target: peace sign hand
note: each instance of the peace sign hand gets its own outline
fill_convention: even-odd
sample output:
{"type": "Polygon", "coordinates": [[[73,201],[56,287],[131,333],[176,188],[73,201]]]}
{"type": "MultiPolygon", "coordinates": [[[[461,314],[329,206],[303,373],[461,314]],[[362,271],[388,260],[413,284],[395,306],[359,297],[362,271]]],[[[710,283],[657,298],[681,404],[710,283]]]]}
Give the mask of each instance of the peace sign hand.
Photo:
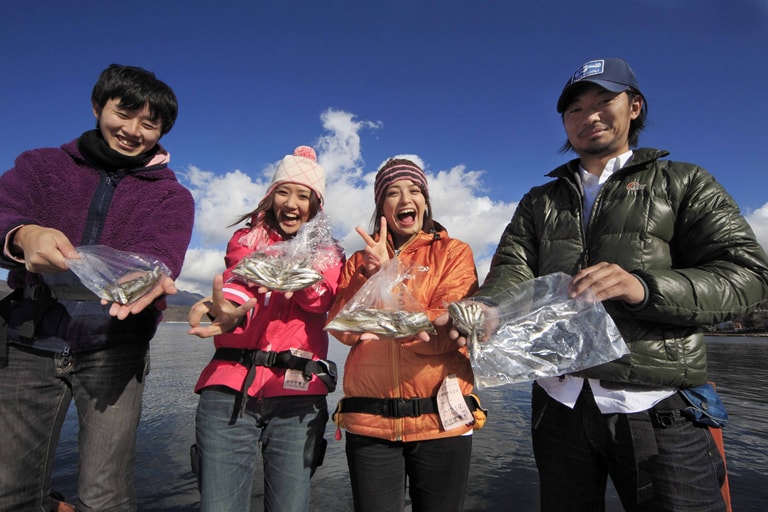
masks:
{"type": "Polygon", "coordinates": [[[379,240],[375,241],[371,236],[367,234],[363,228],[359,227],[355,228],[356,232],[361,236],[366,244],[364,251],[363,260],[366,275],[369,277],[378,272],[384,262],[390,259],[387,247],[387,227],[386,218],[382,215],[380,222],[379,240]]]}

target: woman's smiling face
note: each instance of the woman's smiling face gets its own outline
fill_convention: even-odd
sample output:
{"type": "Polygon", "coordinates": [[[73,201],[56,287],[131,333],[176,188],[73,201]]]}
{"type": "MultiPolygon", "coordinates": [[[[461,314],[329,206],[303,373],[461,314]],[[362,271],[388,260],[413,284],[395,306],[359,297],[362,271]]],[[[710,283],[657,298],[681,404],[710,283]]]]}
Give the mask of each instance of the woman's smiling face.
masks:
{"type": "Polygon", "coordinates": [[[284,235],[291,236],[295,235],[298,231],[302,224],[308,222],[309,218],[311,195],[314,193],[307,187],[299,184],[291,183],[282,183],[274,189],[273,210],[278,226],[284,235]]]}
{"type": "Polygon", "coordinates": [[[420,187],[409,179],[402,179],[395,182],[388,186],[385,192],[382,207],[382,212],[387,222],[387,227],[393,238],[396,248],[401,246],[416,234],[422,230],[424,215],[426,211],[426,199],[420,187]]]}

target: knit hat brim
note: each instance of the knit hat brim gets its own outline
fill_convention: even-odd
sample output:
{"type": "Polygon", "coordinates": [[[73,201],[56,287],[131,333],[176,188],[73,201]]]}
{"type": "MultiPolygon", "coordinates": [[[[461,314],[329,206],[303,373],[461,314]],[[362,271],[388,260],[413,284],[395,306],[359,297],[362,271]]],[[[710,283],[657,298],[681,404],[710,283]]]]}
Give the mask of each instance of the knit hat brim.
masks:
{"type": "Polygon", "coordinates": [[[379,205],[383,199],[386,189],[393,183],[400,180],[408,179],[421,188],[426,197],[428,196],[427,177],[423,170],[418,167],[414,164],[398,164],[379,170],[375,178],[374,185],[375,204],[379,205]]]}

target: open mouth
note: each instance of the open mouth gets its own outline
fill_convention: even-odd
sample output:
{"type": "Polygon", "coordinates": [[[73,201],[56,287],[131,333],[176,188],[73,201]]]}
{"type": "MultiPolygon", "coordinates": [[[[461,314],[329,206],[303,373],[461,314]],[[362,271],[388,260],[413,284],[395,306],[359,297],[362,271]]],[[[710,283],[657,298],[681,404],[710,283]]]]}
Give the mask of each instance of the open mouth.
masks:
{"type": "Polygon", "coordinates": [[[300,222],[300,216],[295,214],[285,213],[281,213],[280,218],[280,222],[288,226],[293,226],[300,222]]]}
{"type": "Polygon", "coordinates": [[[139,146],[139,141],[133,141],[121,136],[115,136],[115,139],[120,146],[128,151],[132,151],[136,150],[139,146]]]}
{"type": "Polygon", "coordinates": [[[397,215],[397,219],[400,225],[406,227],[414,225],[416,221],[416,209],[406,209],[401,211],[397,215]]]}

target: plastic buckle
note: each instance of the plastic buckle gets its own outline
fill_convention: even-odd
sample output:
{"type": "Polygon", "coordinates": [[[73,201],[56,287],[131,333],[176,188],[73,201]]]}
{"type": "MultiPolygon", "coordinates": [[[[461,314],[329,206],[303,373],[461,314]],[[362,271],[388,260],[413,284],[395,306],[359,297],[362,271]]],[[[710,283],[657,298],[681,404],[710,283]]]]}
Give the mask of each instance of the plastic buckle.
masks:
{"type": "Polygon", "coordinates": [[[266,355],[266,359],[263,366],[268,367],[273,367],[277,361],[278,353],[274,351],[263,351],[265,352],[261,352],[266,355]]]}
{"type": "Polygon", "coordinates": [[[385,401],[382,408],[382,412],[385,417],[403,418],[404,417],[414,417],[419,415],[419,408],[418,401],[402,399],[401,397],[397,399],[390,399],[385,401]]]}
{"type": "Polygon", "coordinates": [[[675,422],[675,417],[674,412],[670,411],[654,411],[653,413],[655,417],[656,423],[660,428],[666,428],[672,426],[675,422]]]}

